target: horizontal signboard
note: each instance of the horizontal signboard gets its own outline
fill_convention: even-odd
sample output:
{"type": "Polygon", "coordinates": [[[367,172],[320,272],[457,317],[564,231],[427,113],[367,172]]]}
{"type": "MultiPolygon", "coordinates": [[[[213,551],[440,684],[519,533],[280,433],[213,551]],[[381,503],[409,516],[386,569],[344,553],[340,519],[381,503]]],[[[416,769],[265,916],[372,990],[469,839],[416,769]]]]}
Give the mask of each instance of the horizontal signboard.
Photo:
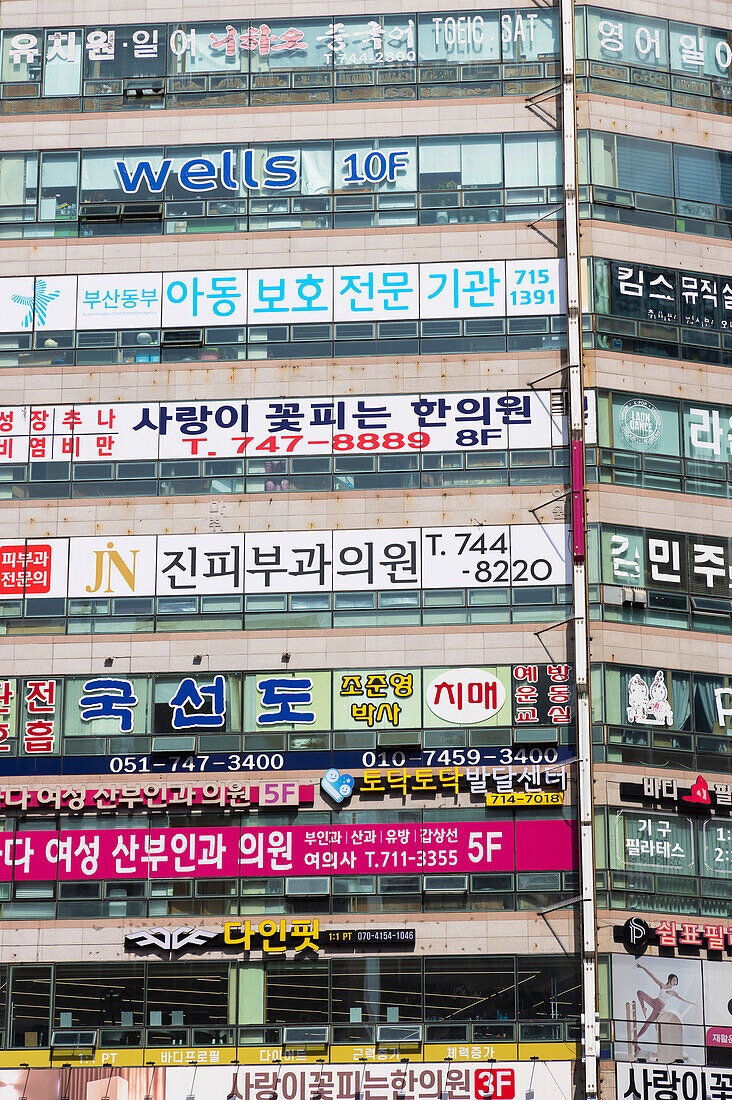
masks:
{"type": "MultiPolygon", "coordinates": [[[[265,1100],[277,1095],[292,1100],[360,1100],[396,1100],[407,1095],[411,1100],[521,1100],[533,1090],[536,1100],[571,1100],[571,1054],[564,1044],[557,1044],[557,1061],[546,1063],[547,1049],[539,1046],[532,1061],[495,1061],[495,1048],[481,1044],[455,1048],[461,1061],[453,1060],[447,1053],[451,1048],[437,1045],[428,1048],[446,1061],[426,1063],[412,1049],[381,1045],[378,1054],[373,1045],[364,1047],[340,1047],[333,1054],[341,1060],[330,1062],[318,1048],[255,1048],[191,1050],[176,1048],[148,1052],[153,1060],[130,1069],[122,1065],[130,1055],[121,1049],[105,1051],[102,1058],[87,1057],[85,1067],[60,1066],[46,1069],[19,1069],[35,1061],[33,1050],[5,1055],[1,1065],[22,1072],[24,1095],[29,1100],[48,1100],[63,1095],[116,1100],[154,1095],[155,1100],[189,1100],[195,1075],[196,1095],[212,1100],[265,1100]]],[[[516,1058],[516,1044],[507,1044],[516,1058]]]]}
{"type": "MultiPolygon", "coordinates": [[[[237,733],[252,734],[372,730],[411,730],[450,727],[568,726],[574,721],[574,686],[569,663],[506,665],[457,669],[410,667],[393,667],[186,675],[114,675],[15,679],[0,679],[0,754],[10,754],[20,748],[25,756],[55,755],[64,744],[66,754],[73,754],[77,738],[99,735],[110,738],[110,746],[128,734],[237,733]]],[[[455,763],[481,764],[478,753],[455,763]]],[[[510,765],[514,758],[507,754],[496,761],[510,765]]],[[[532,756],[529,765],[542,762],[532,756]]],[[[447,762],[438,756],[435,765],[447,762]]]]}
{"type": "MultiPolygon", "coordinates": [[[[463,765],[468,761],[474,767],[491,767],[513,761],[516,768],[527,764],[567,764],[576,756],[576,750],[568,745],[517,746],[428,749],[407,746],[403,749],[375,750],[356,749],[226,752],[201,754],[176,752],[170,749],[146,754],[134,753],[107,756],[61,755],[33,755],[21,757],[3,757],[0,763],[0,775],[7,777],[76,777],[94,774],[109,774],[115,777],[134,776],[139,784],[143,777],[157,778],[166,773],[183,776],[221,772],[239,776],[255,772],[326,771],[331,768],[352,771],[367,767],[402,768],[406,763],[411,767],[450,767],[463,765]]],[[[7,789],[5,805],[8,797],[22,800],[22,786],[7,789]]]]}
{"type": "Polygon", "coordinates": [[[299,920],[265,918],[258,921],[245,919],[225,922],[221,930],[208,928],[170,927],[143,928],[126,934],[124,938],[125,952],[141,954],[153,953],[165,956],[187,952],[197,954],[209,951],[221,951],[234,948],[239,955],[255,951],[270,954],[282,955],[288,950],[296,956],[304,950],[315,954],[348,951],[365,951],[412,950],[416,944],[416,930],[406,928],[322,929],[318,918],[299,920]]]}
{"type": "Polygon", "coordinates": [[[241,827],[123,830],[38,831],[0,838],[0,881],[39,881],[167,877],[182,874],[197,878],[293,876],[390,873],[566,870],[576,867],[573,823],[560,819],[539,821],[449,823],[429,825],[401,824],[319,826],[241,827]]]}
{"type": "Polygon", "coordinates": [[[7,541],[0,545],[0,597],[66,597],[87,600],[91,597],[260,594],[454,588],[563,585],[571,583],[571,561],[568,549],[568,527],[563,524],[381,529],[232,534],[108,536],[7,541]]]}
{"type": "Polygon", "coordinates": [[[563,261],[558,259],[528,260],[498,261],[470,260],[460,262],[356,267],[318,267],[161,272],[110,275],[24,276],[0,279],[0,312],[3,332],[132,329],[259,325],[308,324],[441,318],[475,318],[560,315],[564,310],[563,261]]]}
{"type": "MultiPolygon", "coordinates": [[[[0,463],[132,461],[201,458],[259,458],[266,462],[271,455],[307,456],[459,451],[486,451],[559,447],[568,445],[567,420],[559,391],[508,391],[412,394],[272,400],[12,406],[0,407],[0,463]]],[[[588,442],[595,440],[594,393],[585,393],[588,442]]]]}

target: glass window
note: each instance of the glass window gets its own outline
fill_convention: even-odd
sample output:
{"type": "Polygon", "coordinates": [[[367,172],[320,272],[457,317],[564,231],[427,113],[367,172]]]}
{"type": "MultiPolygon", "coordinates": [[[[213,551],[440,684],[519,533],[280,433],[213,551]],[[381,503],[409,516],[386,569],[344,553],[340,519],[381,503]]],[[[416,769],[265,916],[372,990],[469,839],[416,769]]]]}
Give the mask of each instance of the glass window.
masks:
{"type": "Polygon", "coordinates": [[[236,674],[230,675],[199,674],[194,676],[156,677],[153,708],[155,733],[171,733],[183,729],[201,729],[212,733],[219,732],[240,731],[242,726],[240,677],[236,674]],[[170,706],[172,699],[176,699],[176,706],[170,706]]]}
{"type": "Polygon", "coordinates": [[[64,732],[66,736],[97,736],[134,733],[150,733],[150,708],[152,692],[152,678],[148,676],[129,677],[110,675],[97,677],[67,677],[65,683],[64,732]]]}
{"type": "Polygon", "coordinates": [[[473,1021],[514,1020],[516,1015],[515,1000],[514,960],[510,957],[504,958],[479,957],[464,960],[459,958],[425,958],[425,1020],[458,1022],[473,1021]]]}
{"type": "Polygon", "coordinates": [[[267,964],[265,972],[266,982],[266,1023],[271,1024],[283,1024],[290,1025],[327,1023],[329,1018],[328,989],[328,962],[324,960],[309,964],[288,962],[267,964]]]}
{"type": "Polygon", "coordinates": [[[220,1026],[229,1023],[229,1004],[237,1002],[230,991],[230,969],[228,963],[197,962],[188,964],[150,964],[148,968],[148,987],[147,998],[148,1024],[167,1026],[211,1025],[220,1026]]]}
{"type": "Polygon", "coordinates": [[[527,134],[506,134],[504,138],[505,187],[514,187],[559,186],[562,180],[560,139],[558,135],[550,134],[543,135],[527,134]]]}
{"type": "Polygon", "coordinates": [[[333,53],[336,69],[357,66],[379,67],[389,64],[413,64],[416,58],[415,20],[407,15],[399,16],[374,16],[370,18],[348,18],[331,25],[325,47],[333,53]]]}
{"type": "Polygon", "coordinates": [[[7,153],[0,155],[0,206],[34,205],[36,201],[37,189],[38,157],[36,153],[28,152],[26,153],[7,153]]]}
{"type": "Polygon", "coordinates": [[[675,166],[675,195],[680,198],[701,202],[725,204],[732,204],[732,153],[720,150],[681,145],[673,145],[675,166]]]}
{"type": "Polygon", "coordinates": [[[1,53],[2,57],[1,78],[4,83],[18,83],[40,80],[42,64],[42,51],[43,31],[37,29],[21,30],[16,28],[2,32],[2,40],[1,53]]]}
{"type": "Polygon", "coordinates": [[[57,965],[56,970],[54,1012],[54,1027],[61,1027],[93,1029],[105,1025],[140,1025],[143,1021],[144,963],[117,965],[104,963],[97,965],[89,964],[57,965]]]}
{"type": "Polygon", "coordinates": [[[559,28],[558,9],[538,11],[530,9],[503,12],[501,19],[503,61],[525,62],[557,57],[559,52],[559,28]]]}
{"type": "Polygon", "coordinates": [[[646,193],[671,196],[672,192],[672,144],[646,139],[592,132],[591,140],[592,184],[608,187],[642,191],[646,193]]]}
{"type": "Polygon", "coordinates": [[[363,959],[332,960],[332,1014],[334,1023],[362,1023],[366,1024],[422,1021],[422,998],[421,959],[415,958],[380,959],[376,956],[363,959]]]}
{"type": "Polygon", "coordinates": [[[624,450],[653,454],[680,455],[679,402],[652,397],[648,398],[623,394],[612,394],[612,442],[603,441],[604,445],[609,445],[624,450]]]}
{"type": "Polygon", "coordinates": [[[112,26],[89,28],[86,32],[84,75],[86,79],[98,80],[128,78],[164,77],[168,43],[166,24],[147,24],[138,29],[131,25],[112,26]]]}
{"type": "Polygon", "coordinates": [[[423,14],[418,17],[418,45],[420,62],[432,62],[437,61],[454,64],[463,64],[479,62],[496,62],[500,60],[500,42],[499,11],[480,11],[447,15],[423,14]]]}
{"type": "Polygon", "coordinates": [[[14,1047],[28,1048],[45,1047],[49,1044],[49,1026],[51,987],[51,966],[29,966],[25,965],[12,967],[11,1006],[11,1022],[10,1045],[14,1047]]]}
{"type": "Polygon", "coordinates": [[[579,1016],[581,997],[581,979],[579,966],[576,960],[566,960],[534,956],[517,958],[518,1015],[520,1019],[527,1020],[555,1019],[562,1020],[579,1016]]]}
{"type": "Polygon", "coordinates": [[[339,192],[360,191],[416,191],[417,169],[417,140],[413,138],[399,138],[335,142],[335,165],[336,187],[339,192]],[[395,160],[390,160],[390,154],[404,154],[395,160]]]}
{"type": "Polygon", "coordinates": [[[248,41],[248,26],[244,23],[225,24],[221,21],[215,23],[175,24],[169,39],[172,72],[176,74],[230,73],[234,74],[247,73],[249,69],[249,50],[241,47],[241,35],[248,41]]]}
{"type": "Polygon", "coordinates": [[[78,95],[81,88],[81,81],[83,50],[82,45],[83,33],[80,29],[54,29],[45,31],[45,60],[42,92],[44,96],[57,96],[78,95]]]}
{"type": "Polygon", "coordinates": [[[329,48],[334,36],[328,32],[331,25],[329,18],[311,19],[298,19],[294,21],[268,21],[269,35],[262,35],[261,24],[249,30],[252,47],[249,52],[251,72],[257,74],[296,69],[332,70],[333,54],[329,48]]]}
{"type": "Polygon", "coordinates": [[[79,152],[41,153],[39,221],[76,220],[78,210],[79,160],[79,152]]]}
{"type": "Polygon", "coordinates": [[[621,12],[604,9],[587,8],[587,19],[589,56],[597,60],[668,69],[668,25],[665,20],[629,16],[621,12]]]}
{"type": "Polygon", "coordinates": [[[705,76],[720,79],[729,82],[732,57],[732,48],[729,31],[672,21],[670,25],[671,69],[693,77],[705,76]]]}
{"type": "MultiPolygon", "coordinates": [[[[164,155],[162,147],[151,147],[95,151],[82,151],[81,174],[81,202],[121,202],[125,197],[115,165],[116,161],[123,161],[132,175],[138,159],[150,161],[153,175],[158,175],[164,155]]],[[[134,195],[127,196],[137,201],[157,198],[148,185],[150,181],[141,176],[141,183],[134,195]]]]}
{"type": "Polygon", "coordinates": [[[651,706],[654,696],[650,693],[659,670],[643,668],[621,668],[606,665],[605,674],[606,696],[606,721],[613,725],[627,725],[630,721],[646,728],[662,725],[678,730],[691,730],[691,693],[690,678],[688,674],[661,670],[667,693],[667,699],[671,709],[670,722],[659,723],[651,706]],[[647,711],[647,721],[641,716],[647,711]],[[639,679],[644,686],[639,685],[639,679]]]}

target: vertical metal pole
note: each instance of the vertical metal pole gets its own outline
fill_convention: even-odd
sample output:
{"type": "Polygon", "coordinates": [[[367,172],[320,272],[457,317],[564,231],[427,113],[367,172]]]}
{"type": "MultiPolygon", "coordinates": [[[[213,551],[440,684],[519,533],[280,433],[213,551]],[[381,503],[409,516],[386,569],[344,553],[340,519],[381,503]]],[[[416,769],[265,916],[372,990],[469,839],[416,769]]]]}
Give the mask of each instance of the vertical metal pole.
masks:
{"type": "Polygon", "coordinates": [[[585,1100],[596,1100],[598,1088],[599,1027],[596,966],[597,960],[591,721],[589,687],[588,586],[586,566],[584,397],[582,366],[582,329],[578,199],[574,26],[574,0],[559,0],[561,21],[561,117],[564,182],[563,191],[565,245],[569,413],[570,426],[574,629],[573,644],[577,697],[578,813],[581,910],[582,1012],[582,1042],[585,1100]]]}

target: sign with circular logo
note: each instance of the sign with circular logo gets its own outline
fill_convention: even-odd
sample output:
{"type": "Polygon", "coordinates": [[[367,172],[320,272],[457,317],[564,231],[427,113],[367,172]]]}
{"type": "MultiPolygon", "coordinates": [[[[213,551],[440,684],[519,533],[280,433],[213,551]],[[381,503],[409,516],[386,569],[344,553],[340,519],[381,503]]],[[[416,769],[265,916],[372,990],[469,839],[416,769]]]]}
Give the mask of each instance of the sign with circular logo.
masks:
{"type": "Polygon", "coordinates": [[[442,672],[434,678],[427,688],[425,696],[427,704],[432,713],[444,721],[460,725],[478,724],[497,714],[505,704],[506,694],[503,684],[493,675],[485,670],[477,668],[460,668],[442,672]]]}
{"type": "Polygon", "coordinates": [[[663,419],[661,414],[655,406],[645,399],[637,398],[627,402],[621,407],[618,418],[620,433],[623,439],[630,449],[640,451],[656,451],[660,445],[663,428],[663,419]]]}

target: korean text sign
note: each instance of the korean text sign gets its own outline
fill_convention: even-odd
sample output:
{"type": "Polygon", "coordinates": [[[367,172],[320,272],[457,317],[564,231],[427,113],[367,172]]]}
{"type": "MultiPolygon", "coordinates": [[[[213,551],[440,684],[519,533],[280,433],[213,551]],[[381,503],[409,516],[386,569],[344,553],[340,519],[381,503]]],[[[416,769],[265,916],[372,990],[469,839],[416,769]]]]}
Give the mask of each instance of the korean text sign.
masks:
{"type": "Polygon", "coordinates": [[[19,833],[0,840],[0,881],[35,881],[162,877],[180,874],[203,878],[215,877],[440,872],[468,873],[486,871],[572,870],[576,865],[573,823],[562,819],[537,821],[375,825],[198,828],[19,833]]]}
{"type": "MultiPolygon", "coordinates": [[[[367,397],[323,397],[241,401],[197,401],[68,405],[0,406],[0,464],[54,461],[81,463],[103,459],[124,461],[255,457],[267,460],[270,456],[408,452],[483,451],[558,447],[567,445],[566,415],[552,411],[553,391],[476,391],[456,393],[390,394],[367,397]]],[[[594,394],[586,394],[586,427],[590,443],[595,441],[594,394]]]]}
{"type": "Polygon", "coordinates": [[[82,598],[116,596],[208,595],[406,589],[565,585],[571,581],[566,524],[528,525],[385,529],[343,531],[184,535],[101,536],[8,542],[0,546],[0,595],[8,597],[36,596],[82,598]]]}
{"type": "Polygon", "coordinates": [[[473,318],[558,315],[564,311],[563,263],[560,259],[501,261],[468,260],[463,262],[349,267],[313,267],[274,269],[239,269],[100,275],[25,277],[0,279],[0,311],[4,332],[70,329],[85,330],[227,325],[306,324],[442,318],[473,318]]]}

